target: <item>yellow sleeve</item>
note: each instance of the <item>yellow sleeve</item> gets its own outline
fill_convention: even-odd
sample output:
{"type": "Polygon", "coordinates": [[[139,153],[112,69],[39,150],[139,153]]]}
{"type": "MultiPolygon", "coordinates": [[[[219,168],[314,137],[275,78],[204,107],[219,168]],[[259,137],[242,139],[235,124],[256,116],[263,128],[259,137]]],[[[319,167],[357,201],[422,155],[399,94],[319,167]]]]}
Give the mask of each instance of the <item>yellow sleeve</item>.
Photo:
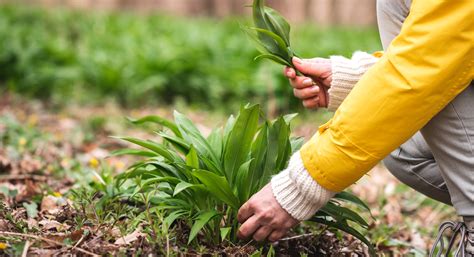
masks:
{"type": "Polygon", "coordinates": [[[304,165],[311,175],[320,185],[332,191],[340,191],[354,183],[383,158],[408,139],[469,85],[474,76],[474,4],[473,0],[414,0],[410,12],[400,32],[378,62],[364,75],[339,108],[332,119],[320,128],[318,133],[302,147],[301,154],[304,165]]]}

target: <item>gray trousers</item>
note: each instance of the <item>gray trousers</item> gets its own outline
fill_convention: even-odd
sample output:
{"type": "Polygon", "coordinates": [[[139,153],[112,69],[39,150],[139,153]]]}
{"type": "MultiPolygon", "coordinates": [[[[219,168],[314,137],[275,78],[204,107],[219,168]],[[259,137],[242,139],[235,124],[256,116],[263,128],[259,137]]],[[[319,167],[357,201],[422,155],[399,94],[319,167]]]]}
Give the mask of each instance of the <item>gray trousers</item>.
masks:
{"type": "MultiPolygon", "coordinates": [[[[463,216],[474,216],[474,82],[440,112],[434,117],[419,132],[384,159],[384,164],[395,177],[416,190],[434,199],[454,206],[458,215],[463,216]]],[[[411,0],[377,0],[377,12],[379,29],[384,49],[386,49],[395,36],[399,34],[403,22],[408,15],[411,0]]]]}

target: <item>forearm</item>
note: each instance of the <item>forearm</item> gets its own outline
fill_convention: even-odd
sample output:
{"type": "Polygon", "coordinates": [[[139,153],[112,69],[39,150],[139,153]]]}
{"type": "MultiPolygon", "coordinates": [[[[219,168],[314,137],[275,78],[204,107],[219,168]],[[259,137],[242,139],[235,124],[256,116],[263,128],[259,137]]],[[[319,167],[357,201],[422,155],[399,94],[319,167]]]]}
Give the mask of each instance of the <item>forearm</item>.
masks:
{"type": "Polygon", "coordinates": [[[308,172],[305,168],[299,152],[297,152],[291,157],[288,168],[272,178],[271,183],[273,194],[280,205],[294,218],[301,221],[311,218],[317,210],[324,206],[335,194],[335,193],[324,188],[314,181],[308,172]]]}
{"type": "Polygon", "coordinates": [[[330,57],[332,69],[332,77],[331,86],[328,92],[329,96],[328,109],[334,111],[338,108],[356,84],[369,68],[373,66],[379,59],[379,58],[371,54],[364,52],[356,51],[350,60],[342,56],[332,56],[330,57]]]}

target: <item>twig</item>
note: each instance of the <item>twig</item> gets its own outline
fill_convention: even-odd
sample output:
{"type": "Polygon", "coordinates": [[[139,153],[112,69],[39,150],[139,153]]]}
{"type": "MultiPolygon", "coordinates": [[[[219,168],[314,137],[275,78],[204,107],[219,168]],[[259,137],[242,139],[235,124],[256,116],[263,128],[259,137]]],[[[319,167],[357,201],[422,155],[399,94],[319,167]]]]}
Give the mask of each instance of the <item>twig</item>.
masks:
{"type": "Polygon", "coordinates": [[[28,239],[25,243],[24,248],[22,252],[22,253],[21,257],[27,257],[27,255],[29,248],[31,244],[29,240],[28,239]]]}
{"type": "Polygon", "coordinates": [[[77,242],[71,249],[71,251],[77,248],[78,245],[84,240],[85,236],[86,235],[82,235],[81,237],[77,242]]]}
{"type": "Polygon", "coordinates": [[[244,248],[253,242],[255,241],[253,239],[251,240],[246,244],[241,248],[244,248]]]}
{"type": "Polygon", "coordinates": [[[306,233],[308,234],[304,234],[291,237],[283,238],[277,241],[287,241],[301,238],[311,236],[315,234],[313,233],[306,233]]]}
{"type": "MultiPolygon", "coordinates": [[[[56,245],[68,248],[72,248],[73,247],[64,244],[57,241],[42,237],[35,235],[27,234],[12,232],[6,232],[0,231],[0,235],[11,236],[16,236],[32,238],[38,240],[44,241],[49,243],[56,244],[56,245]]],[[[77,247],[74,249],[76,250],[86,254],[96,257],[100,257],[100,255],[95,254],[84,249],[77,247]]]]}

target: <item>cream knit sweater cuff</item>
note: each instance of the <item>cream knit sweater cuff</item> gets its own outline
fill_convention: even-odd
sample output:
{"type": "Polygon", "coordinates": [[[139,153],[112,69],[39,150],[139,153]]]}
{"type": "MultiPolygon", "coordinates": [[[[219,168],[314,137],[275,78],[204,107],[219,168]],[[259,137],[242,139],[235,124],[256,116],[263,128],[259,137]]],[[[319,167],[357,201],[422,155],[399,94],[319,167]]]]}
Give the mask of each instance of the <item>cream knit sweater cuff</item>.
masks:
{"type": "Polygon", "coordinates": [[[273,177],[271,181],[271,185],[274,196],[281,206],[294,218],[301,221],[309,219],[335,195],[335,193],[328,190],[319,185],[310,175],[305,168],[299,152],[296,152],[291,158],[288,167],[280,173],[273,177]]]}
{"type": "Polygon", "coordinates": [[[340,56],[332,56],[330,57],[332,69],[332,79],[331,86],[328,92],[329,96],[328,110],[335,111],[339,107],[355,85],[369,68],[378,61],[379,58],[367,53],[358,51],[354,53],[353,57],[350,59],[340,56]]]}

